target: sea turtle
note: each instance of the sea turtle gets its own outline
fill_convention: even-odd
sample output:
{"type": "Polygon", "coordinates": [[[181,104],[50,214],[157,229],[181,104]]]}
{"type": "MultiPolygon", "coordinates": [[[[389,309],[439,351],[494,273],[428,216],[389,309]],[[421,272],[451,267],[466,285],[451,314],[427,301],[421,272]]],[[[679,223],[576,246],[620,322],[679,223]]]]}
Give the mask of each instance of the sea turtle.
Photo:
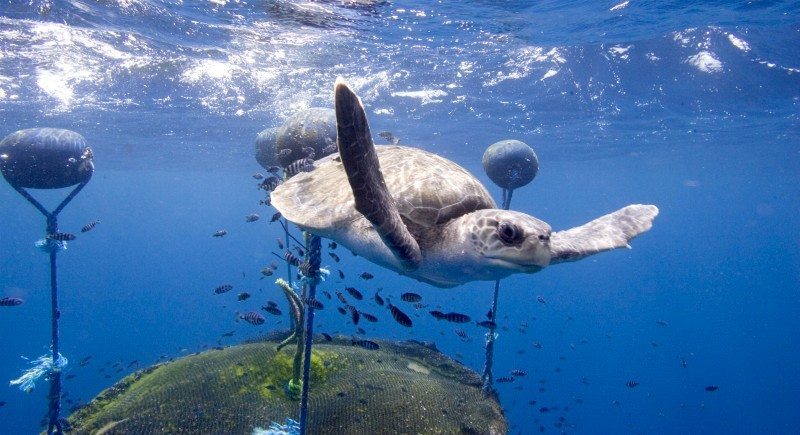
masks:
{"type": "Polygon", "coordinates": [[[469,172],[443,157],[418,149],[401,146],[374,146],[363,105],[357,95],[340,78],[335,85],[335,103],[339,152],[317,161],[314,171],[299,174],[274,190],[271,203],[289,220],[303,229],[335,241],[370,261],[413,278],[440,287],[452,287],[475,280],[496,280],[515,273],[534,273],[551,264],[577,260],[599,252],[627,246],[632,237],[650,229],[659,209],[652,205],[630,205],[578,227],[553,233],[547,223],[523,213],[499,209],[484,186],[469,172]]]}

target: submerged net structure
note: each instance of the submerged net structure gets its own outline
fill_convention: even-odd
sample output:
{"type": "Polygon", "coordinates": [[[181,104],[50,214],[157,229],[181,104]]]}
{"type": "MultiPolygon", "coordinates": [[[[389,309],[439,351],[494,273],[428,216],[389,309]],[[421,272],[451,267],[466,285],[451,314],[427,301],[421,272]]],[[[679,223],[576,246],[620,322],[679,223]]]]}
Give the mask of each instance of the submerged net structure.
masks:
{"type": "MultiPolygon", "coordinates": [[[[427,433],[505,434],[507,430],[506,421],[496,396],[482,393],[480,376],[432,348],[414,341],[396,342],[376,340],[378,349],[369,349],[356,345],[349,339],[337,337],[331,341],[315,340],[311,358],[308,433],[427,433]]],[[[126,377],[69,417],[73,433],[251,433],[257,428],[267,428],[271,422],[281,422],[298,412],[298,402],[288,398],[283,387],[292,375],[293,350],[276,351],[276,338],[221,349],[215,349],[144,369],[126,377]]]]}

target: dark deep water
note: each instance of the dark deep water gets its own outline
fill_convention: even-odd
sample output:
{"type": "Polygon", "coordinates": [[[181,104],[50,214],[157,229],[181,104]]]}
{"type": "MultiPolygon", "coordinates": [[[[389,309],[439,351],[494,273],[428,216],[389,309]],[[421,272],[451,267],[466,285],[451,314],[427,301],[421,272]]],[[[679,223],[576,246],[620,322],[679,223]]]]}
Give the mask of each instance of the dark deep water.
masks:
{"type": "MultiPolygon", "coordinates": [[[[537,216],[559,229],[570,228],[630,203],[654,203],[662,210],[651,231],[632,241],[633,247],[550,268],[534,275],[516,275],[502,282],[496,375],[523,368],[528,376],[497,387],[513,432],[622,433],[795,433],[800,425],[800,315],[800,4],[796,2],[619,2],[413,2],[181,1],[129,0],[81,1],[0,1],[0,137],[19,129],[42,126],[68,128],[83,134],[95,153],[94,179],[61,215],[60,227],[75,232],[92,219],[102,224],[74,242],[59,258],[63,353],[70,361],[65,389],[71,402],[86,401],[137,367],[112,369],[113,362],[152,364],[162,355],[179,356],[215,345],[223,332],[237,330],[227,345],[288,325],[274,316],[261,328],[234,321],[236,311],[256,310],[267,298],[286,305],[270,279],[260,280],[259,269],[272,261],[280,226],[268,223],[273,210],[262,205],[251,173],[262,170],[252,157],[255,134],[305,107],[331,107],[334,78],[345,76],[365,102],[373,131],[390,130],[405,143],[444,155],[475,173],[499,200],[500,192],[484,174],[479,161],[487,145],[504,138],[520,139],[538,151],[541,168],[535,181],[515,193],[511,208],[537,216]],[[211,290],[224,281],[255,296],[237,303],[234,292],[217,298],[211,290]],[[256,212],[262,220],[245,224],[244,215],[256,212]],[[221,227],[230,233],[222,239],[209,236],[221,227]],[[83,368],[77,363],[89,354],[94,358],[83,368]]],[[[0,307],[0,372],[5,383],[18,375],[49,348],[49,272],[47,258],[32,246],[43,234],[44,218],[4,182],[0,190],[0,295],[25,299],[19,307],[0,307]]],[[[324,263],[347,273],[344,284],[395,298],[409,289],[422,294],[424,303],[482,318],[491,302],[492,282],[473,283],[449,290],[429,287],[340,252],[342,263],[324,263]],[[367,269],[376,278],[366,283],[356,276],[367,269]]],[[[385,315],[366,328],[368,337],[427,340],[478,371],[483,367],[483,328],[466,324],[468,342],[421,310],[410,333],[385,315]]],[[[0,389],[0,433],[34,433],[46,409],[46,382],[40,381],[30,395],[4,383],[0,389]]],[[[356,329],[332,308],[317,313],[317,330],[348,335],[356,329]]],[[[56,203],[62,194],[35,193],[56,203]]]]}

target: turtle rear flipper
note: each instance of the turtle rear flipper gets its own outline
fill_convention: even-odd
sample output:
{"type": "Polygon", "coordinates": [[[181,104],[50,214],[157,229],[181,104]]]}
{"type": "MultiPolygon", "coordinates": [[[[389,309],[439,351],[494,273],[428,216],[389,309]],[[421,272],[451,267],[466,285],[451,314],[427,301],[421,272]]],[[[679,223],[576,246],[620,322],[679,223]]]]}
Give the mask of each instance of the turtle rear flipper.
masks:
{"type": "Polygon", "coordinates": [[[406,227],[384,181],[363,106],[359,98],[342,79],[337,79],[335,86],[335,104],[337,123],[337,139],[340,157],[354,196],[356,210],[369,220],[385,244],[402,263],[407,270],[417,269],[421,261],[421,252],[418,244],[406,227]]]}
{"type": "Polygon", "coordinates": [[[652,226],[652,222],[659,212],[655,205],[630,205],[580,226],[568,230],[552,233],[550,238],[551,264],[563,262],[575,261],[597,253],[617,248],[629,247],[628,242],[639,234],[649,230],[652,226]]]}

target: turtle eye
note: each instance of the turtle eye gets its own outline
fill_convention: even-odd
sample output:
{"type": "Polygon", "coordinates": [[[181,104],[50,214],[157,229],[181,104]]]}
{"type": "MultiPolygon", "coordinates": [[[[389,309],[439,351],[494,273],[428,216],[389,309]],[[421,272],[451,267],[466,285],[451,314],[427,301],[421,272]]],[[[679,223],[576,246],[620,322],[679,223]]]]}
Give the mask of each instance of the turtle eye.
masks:
{"type": "Polygon", "coordinates": [[[511,245],[515,245],[521,243],[524,237],[523,232],[518,226],[508,222],[500,222],[497,231],[500,238],[504,243],[511,245]]]}

